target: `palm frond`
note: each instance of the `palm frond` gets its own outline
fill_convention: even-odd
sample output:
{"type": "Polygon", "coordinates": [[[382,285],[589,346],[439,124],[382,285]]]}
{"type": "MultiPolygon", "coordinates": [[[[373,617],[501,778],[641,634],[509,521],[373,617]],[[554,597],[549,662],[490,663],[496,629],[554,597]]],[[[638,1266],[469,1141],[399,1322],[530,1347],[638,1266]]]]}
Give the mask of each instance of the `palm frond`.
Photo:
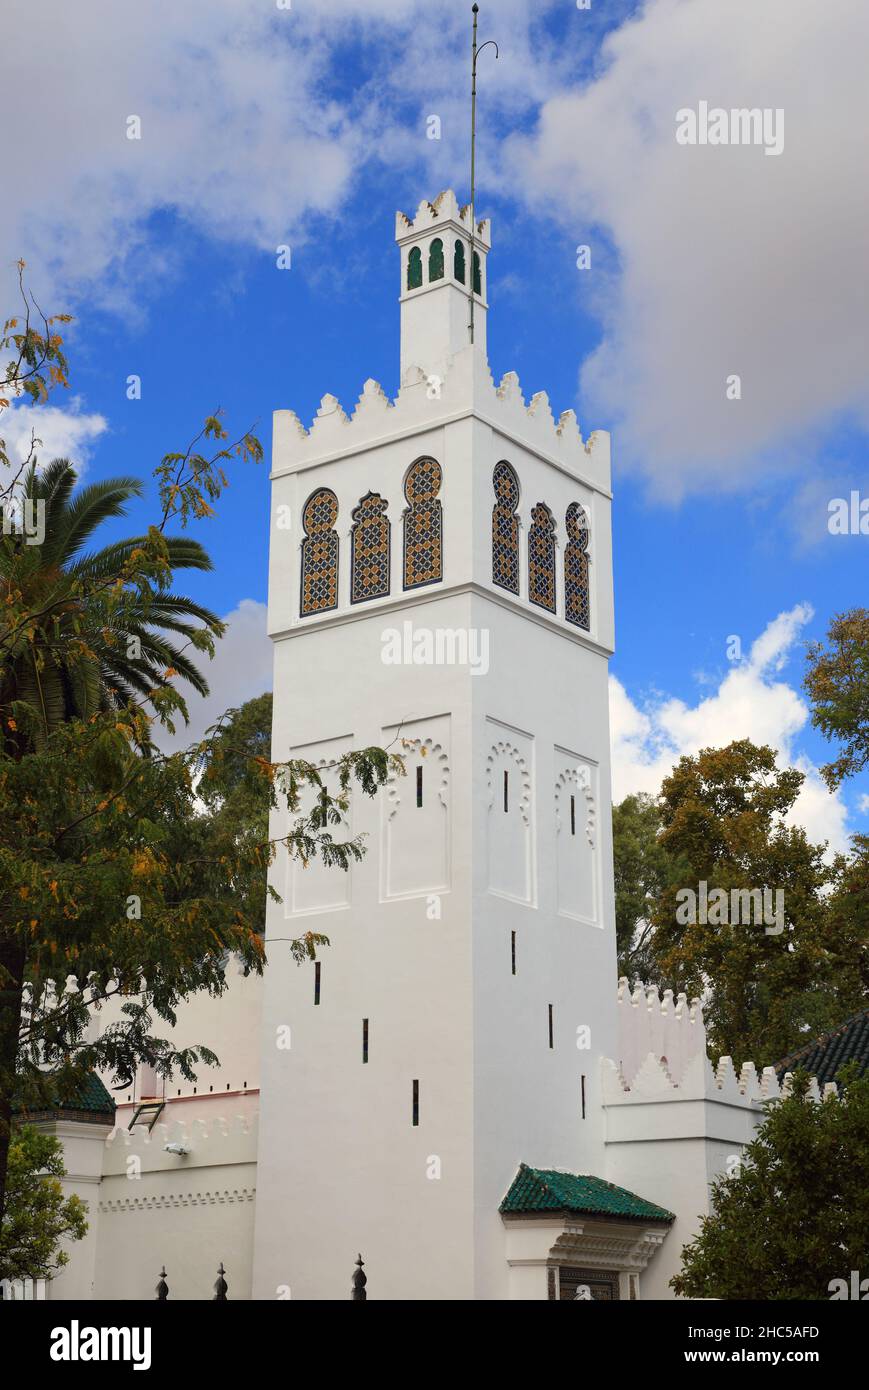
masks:
{"type": "Polygon", "coordinates": [[[120,477],[95,483],[81,489],[61,512],[50,517],[53,539],[51,559],[56,563],[68,563],[79,551],[87,539],[102,522],[114,517],[125,515],[131,500],[142,495],[144,490],[140,480],[130,477],[120,477]]]}

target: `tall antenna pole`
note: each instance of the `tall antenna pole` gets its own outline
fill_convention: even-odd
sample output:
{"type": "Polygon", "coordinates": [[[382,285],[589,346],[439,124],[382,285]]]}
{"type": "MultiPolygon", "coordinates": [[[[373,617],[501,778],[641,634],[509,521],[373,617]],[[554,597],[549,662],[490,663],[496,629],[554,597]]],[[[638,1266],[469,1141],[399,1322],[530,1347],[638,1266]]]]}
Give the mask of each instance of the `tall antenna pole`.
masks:
{"type": "Polygon", "coordinates": [[[469,277],[469,331],[470,343],[474,344],[474,268],[476,220],[475,215],[475,157],[476,135],[476,80],[478,55],[490,44],[495,48],[495,57],[499,56],[498,44],[491,39],[478,48],[477,35],[479,6],[475,2],[472,7],[473,18],[472,41],[471,129],[470,190],[470,207],[471,223],[469,277]]]}
{"type": "Polygon", "coordinates": [[[476,222],[475,217],[475,156],[476,134],[476,82],[478,14],[479,6],[475,3],[472,8],[473,16],[472,49],[471,129],[470,182],[470,217],[471,225],[470,254],[468,271],[469,279],[469,301],[470,307],[469,330],[470,343],[474,344],[474,254],[476,222]]]}

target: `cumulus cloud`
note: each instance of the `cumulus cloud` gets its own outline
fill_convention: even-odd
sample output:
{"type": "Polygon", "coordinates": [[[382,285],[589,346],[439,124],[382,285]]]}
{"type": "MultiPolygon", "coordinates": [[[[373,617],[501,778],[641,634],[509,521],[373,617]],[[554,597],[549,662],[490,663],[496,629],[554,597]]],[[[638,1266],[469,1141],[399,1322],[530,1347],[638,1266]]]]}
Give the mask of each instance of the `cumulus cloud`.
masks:
{"type": "Polygon", "coordinates": [[[0,434],[5,441],[8,456],[13,466],[30,456],[32,439],[34,443],[34,456],[41,465],[55,458],[66,458],[75,466],[80,477],[84,472],[93,447],[109,426],[103,415],[84,411],[80,397],[72,397],[68,408],[47,404],[34,406],[24,401],[12,403],[0,416],[0,434]]]}
{"type": "MultiPolygon", "coordinates": [[[[583,419],[616,427],[620,461],[644,469],[659,495],[744,486],[759,472],[804,472],[830,421],[850,417],[869,424],[869,350],[864,329],[869,303],[863,240],[869,213],[869,186],[863,170],[864,56],[869,44],[869,9],[863,0],[838,0],[834,9],[779,0],[650,0],[606,7],[611,28],[599,51],[601,11],[567,14],[561,0],[503,0],[483,16],[482,37],[497,36],[502,55],[485,54],[480,180],[559,218],[572,235],[593,245],[593,270],[577,277],[577,290],[601,319],[602,341],[580,371],[583,419]],[[784,111],[784,153],[768,158],[759,146],[677,146],[675,112],[700,103],[784,111]],[[735,372],[742,380],[741,400],[726,400],[725,380],[735,372]]],[[[0,203],[0,250],[9,263],[23,253],[47,303],[71,293],[125,306],[177,271],[183,251],[154,217],[169,209],[201,235],[267,251],[312,239],[320,215],[340,215],[362,178],[424,173],[432,196],[447,181],[464,188],[467,160],[467,10],[410,0],[326,0],[285,9],[252,0],[188,0],[182,5],[122,5],[104,0],[73,8],[59,0],[9,0],[2,55],[7,105],[28,112],[6,154],[7,196],[0,203]],[[442,140],[425,140],[425,116],[442,120],[442,140]],[[126,139],[129,117],[141,118],[142,139],[126,139]],[[50,100],[33,100],[33,72],[50,100]]]]}
{"type": "Polygon", "coordinates": [[[747,657],[728,671],[714,692],[693,705],[675,697],[659,695],[637,704],[617,679],[611,677],[610,706],[614,801],[639,791],[655,794],[679,757],[696,754],[703,747],[722,747],[743,737],[772,747],[780,754],[780,761],[798,767],[806,778],[791,815],[792,823],[802,825],[812,841],[829,841],[832,850],[845,850],[848,843],[847,809],[839,793],[830,794],[811,761],[799,749],[796,741],[810,719],[808,707],[797,691],[779,676],[813,613],[809,604],[800,604],[772,620],[754,642],[747,657]]]}
{"type": "MultiPolygon", "coordinates": [[[[2,45],[3,88],[8,108],[27,112],[5,154],[6,195],[0,202],[0,249],[10,262],[24,254],[45,303],[56,293],[83,293],[115,307],[127,306],[178,269],[179,251],[149,219],[169,209],[204,236],[271,251],[291,237],[294,248],[312,239],[318,216],[338,213],[363,171],[434,161],[440,175],[454,159],[464,173],[467,163],[467,52],[469,12],[412,0],[326,0],[279,9],[274,0],[185,0],[184,4],[118,4],[116,0],[88,0],[87,6],[71,6],[62,0],[8,0],[2,45]],[[443,141],[425,140],[424,111],[442,116],[443,141]],[[128,139],[131,117],[140,121],[141,139],[128,139]]],[[[514,116],[545,96],[548,48],[533,45],[531,0],[502,0],[496,20],[503,53],[489,107],[514,116]]]]}
{"type": "Polygon", "coordinates": [[[238,707],[246,701],[272,689],[273,675],[272,644],[267,634],[267,609],[265,604],[245,598],[225,618],[227,633],[217,644],[214,660],[195,656],[209,683],[209,695],[203,699],[181,686],[190,713],[190,725],[179,724],[175,736],[155,728],[155,739],[165,752],[185,748],[201,739],[227,709],[238,707]]]}
{"type": "Polygon", "coordinates": [[[205,234],[272,248],[306,216],[334,206],[349,184],[364,133],[338,101],[317,91],[329,54],[299,34],[295,14],[271,4],[239,4],[232,0],[186,0],[183,5],[116,4],[116,0],[94,0],[75,8],[55,0],[10,0],[3,27],[4,94],[9,107],[27,112],[6,152],[6,194],[0,208],[0,244],[8,256],[25,253],[44,299],[46,279],[66,290],[102,281],[105,292],[118,293],[124,281],[162,274],[168,267],[157,239],[148,235],[147,218],[170,207],[205,234]],[[128,139],[130,117],[141,121],[141,139],[128,139]]]}
{"type": "Polygon", "coordinates": [[[754,479],[759,469],[783,473],[805,466],[826,423],[843,416],[869,421],[869,352],[865,330],[869,299],[869,278],[865,273],[865,228],[869,219],[869,182],[861,175],[865,121],[865,54],[869,45],[869,9],[863,0],[841,0],[832,8],[781,0],[648,0],[638,15],[606,37],[597,76],[578,90],[556,92],[543,106],[536,132],[508,143],[508,160],[529,204],[547,206],[584,242],[591,227],[605,236],[593,235],[593,270],[580,276],[579,288],[602,318],[603,339],[580,373],[584,414],[619,426],[620,459],[645,469],[657,494],[674,497],[690,489],[739,487],[754,479]],[[759,146],[682,146],[675,143],[676,112],[703,102],[723,108],[770,108],[784,111],[784,150],[771,158],[759,146]],[[726,399],[725,380],[734,373],[741,377],[741,400],[726,399]],[[607,272],[606,236],[614,247],[616,271],[607,272]]]}

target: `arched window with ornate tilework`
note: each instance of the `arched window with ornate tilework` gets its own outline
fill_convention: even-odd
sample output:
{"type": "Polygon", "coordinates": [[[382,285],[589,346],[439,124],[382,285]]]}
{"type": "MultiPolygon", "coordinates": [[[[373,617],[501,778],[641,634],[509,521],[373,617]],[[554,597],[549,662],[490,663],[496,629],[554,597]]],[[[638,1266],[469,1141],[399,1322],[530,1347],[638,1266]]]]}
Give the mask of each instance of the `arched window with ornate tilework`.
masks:
{"type": "Polygon", "coordinates": [[[565,553],[565,616],[568,621],[588,631],[590,627],[589,557],[588,553],[589,531],[589,521],[587,513],[580,503],[574,502],[569,505],[566,514],[567,543],[565,553]]]}
{"type": "Polygon", "coordinates": [[[409,251],[407,277],[407,286],[408,290],[418,288],[422,285],[423,281],[422,250],[418,247],[414,247],[409,251]]]}
{"type": "Polygon", "coordinates": [[[515,594],[519,595],[519,521],[517,513],[520,493],[517,475],[510,464],[502,460],[495,467],[493,474],[493,483],[496,499],[492,515],[492,577],[495,584],[515,594]]]}
{"type": "Polygon", "coordinates": [[[429,249],[428,274],[429,282],[444,278],[444,250],[443,241],[439,238],[435,238],[432,242],[429,249]]]}
{"type": "Polygon", "coordinates": [[[531,514],[532,523],[529,529],[529,598],[531,602],[554,613],[556,609],[555,540],[555,520],[548,506],[541,502],[534,507],[531,514]]]}
{"type": "Polygon", "coordinates": [[[300,615],[306,616],[336,608],[338,603],[338,569],[339,543],[335,525],[338,514],[338,503],[335,494],[329,489],[321,488],[311,494],[303,509],[302,520],[305,536],[302,542],[301,589],[300,615]]]}
{"type": "Polygon", "coordinates": [[[351,550],[351,602],[357,603],[388,595],[390,591],[390,523],[387,516],[388,503],[377,493],[369,492],[360,501],[352,513],[353,520],[351,550]]]}
{"type": "Polygon", "coordinates": [[[433,458],[425,457],[413,463],[405,477],[404,490],[408,505],[404,514],[404,589],[410,589],[440,581],[442,577],[442,508],[438,497],[442,480],[442,468],[433,458]]]}

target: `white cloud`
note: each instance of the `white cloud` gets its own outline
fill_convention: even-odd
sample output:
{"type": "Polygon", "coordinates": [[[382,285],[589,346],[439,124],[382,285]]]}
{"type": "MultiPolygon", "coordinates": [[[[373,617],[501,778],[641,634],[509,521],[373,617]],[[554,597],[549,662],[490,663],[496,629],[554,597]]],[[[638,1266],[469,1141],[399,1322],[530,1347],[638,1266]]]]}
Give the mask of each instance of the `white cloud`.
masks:
{"type": "Polygon", "coordinates": [[[216,723],[224,712],[272,689],[273,677],[272,643],[267,634],[267,609],[265,604],[245,598],[224,619],[228,626],[226,634],[217,644],[213,662],[193,654],[208,682],[210,695],[202,699],[182,683],[178,685],[188,704],[190,725],[179,723],[174,737],[156,727],[153,735],[164,752],[185,748],[202,739],[207,729],[216,723]]]}
{"type": "MultiPolygon", "coordinates": [[[[555,93],[543,108],[537,132],[508,142],[506,163],[531,206],[548,205],[581,242],[594,227],[606,228],[616,247],[619,273],[578,275],[577,290],[603,317],[604,339],[581,373],[583,414],[590,427],[617,421],[620,459],[644,468],[658,494],[676,496],[688,489],[737,487],[753,480],[759,467],[783,473],[805,467],[823,425],[844,412],[869,421],[868,277],[865,273],[865,229],[869,219],[869,181],[864,177],[865,55],[869,47],[869,9],[864,0],[839,0],[835,7],[780,0],[649,0],[637,17],[608,36],[597,78],[578,91],[555,93]],[[678,146],[675,113],[703,100],[712,106],[784,109],[784,151],[774,158],[754,146],[678,146]],[[724,380],[734,372],[742,377],[742,400],[727,401],[724,380]]],[[[601,238],[591,235],[598,265],[606,265],[601,238]]]]}
{"type": "Polygon", "coordinates": [[[831,794],[819,774],[817,769],[806,756],[801,755],[794,758],[794,765],[805,774],[805,779],[790,816],[791,823],[804,827],[810,840],[817,842],[828,840],[832,850],[845,851],[849,849],[849,837],[854,831],[854,827],[848,825],[848,809],[839,792],[831,794]]]}
{"type": "Polygon", "coordinates": [[[84,471],[93,447],[109,426],[102,414],[83,412],[81,398],[72,397],[67,408],[49,404],[34,406],[25,401],[14,402],[0,414],[0,435],[5,440],[8,456],[13,467],[29,456],[32,436],[36,439],[35,456],[41,465],[55,458],[67,458],[75,467],[80,477],[84,471]]]}
{"type": "MultiPolygon", "coordinates": [[[[0,202],[0,263],[24,255],[43,302],[55,307],[55,295],[78,294],[125,309],[177,269],[179,252],[148,219],[170,209],[203,235],[270,252],[289,238],[295,250],[314,237],[314,218],[339,211],[363,170],[428,165],[434,178],[467,167],[467,52],[469,13],[413,0],[324,0],[280,10],[273,0],[192,0],[161,6],[97,0],[73,7],[63,0],[7,0],[3,37],[4,95],[9,110],[28,110],[4,159],[6,195],[0,202]],[[443,140],[426,140],[424,112],[437,112],[443,119],[443,140]],[[127,139],[128,118],[141,120],[141,139],[127,139]]],[[[501,0],[496,25],[503,46],[495,83],[488,72],[489,112],[524,112],[545,96],[546,44],[534,41],[531,0],[501,0]]],[[[418,196],[435,196],[441,185],[418,189],[418,196]]]]}
{"type": "Polygon", "coordinates": [[[100,298],[123,295],[125,285],[172,269],[144,224],[153,213],[170,207],[205,234],[271,248],[292,232],[301,237],[305,215],[334,207],[350,182],[364,132],[339,103],[316,90],[329,56],[299,29],[297,14],[266,3],[240,5],[234,0],[185,0],[184,5],[123,4],[110,0],[90,0],[84,8],[52,0],[10,0],[3,28],[4,94],[9,109],[27,109],[27,117],[8,146],[5,173],[7,192],[0,205],[0,246],[7,257],[27,256],[32,280],[46,303],[46,280],[65,291],[86,286],[100,298]],[[141,119],[141,139],[127,139],[127,121],[132,115],[141,119]]]}
{"type": "Polygon", "coordinates": [[[694,755],[704,747],[722,747],[739,738],[773,747],[780,755],[780,764],[794,765],[807,776],[789,819],[804,828],[812,841],[829,840],[832,850],[848,848],[847,809],[839,793],[830,794],[810,760],[798,749],[797,740],[809,721],[807,704],[793,687],[778,677],[813,612],[808,604],[801,604],[773,619],[755,641],[747,658],[726,673],[715,692],[692,706],[672,696],[658,695],[638,706],[616,678],[611,678],[610,707],[614,798],[616,802],[632,792],[658,793],[662,782],[681,755],[694,755]]]}
{"type": "MultiPolygon", "coordinates": [[[[863,177],[864,55],[869,45],[869,9],[864,0],[837,0],[834,21],[822,5],[764,0],[762,20],[755,0],[652,0],[608,36],[591,78],[582,83],[601,24],[552,0],[502,0],[482,17],[481,37],[498,37],[501,57],[488,50],[481,63],[480,182],[525,199],[533,214],[548,208],[593,249],[593,271],[577,277],[576,290],[602,317],[603,342],[583,367],[580,405],[586,426],[615,425],[620,460],[644,468],[660,494],[746,485],[760,468],[802,473],[828,422],[850,412],[869,423],[864,229],[869,219],[869,182],[863,177]],[[756,147],[679,147],[675,140],[675,111],[699,103],[784,109],[785,152],[771,159],[756,147]],[[526,127],[540,108],[538,129],[497,144],[495,128],[526,127]],[[725,400],[724,379],[735,371],[742,377],[742,400],[725,400]],[[618,255],[608,265],[598,227],[609,233],[618,255]]],[[[388,173],[393,186],[412,170],[417,196],[432,196],[447,182],[466,187],[468,11],[411,0],[324,0],[282,11],[266,0],[194,0],[161,8],[99,0],[75,8],[56,0],[9,0],[3,47],[6,105],[29,113],[9,150],[4,174],[14,196],[0,200],[0,258],[29,257],[31,281],[52,309],[81,294],[125,308],[177,271],[182,248],[169,244],[153,216],[171,209],[202,235],[269,252],[288,239],[297,250],[313,239],[318,215],[339,215],[361,177],[388,173]],[[425,139],[425,115],[442,117],[443,139],[425,139]],[[125,138],[130,115],[142,119],[142,140],[125,138]],[[34,75],[51,100],[33,100],[34,75]]]]}

